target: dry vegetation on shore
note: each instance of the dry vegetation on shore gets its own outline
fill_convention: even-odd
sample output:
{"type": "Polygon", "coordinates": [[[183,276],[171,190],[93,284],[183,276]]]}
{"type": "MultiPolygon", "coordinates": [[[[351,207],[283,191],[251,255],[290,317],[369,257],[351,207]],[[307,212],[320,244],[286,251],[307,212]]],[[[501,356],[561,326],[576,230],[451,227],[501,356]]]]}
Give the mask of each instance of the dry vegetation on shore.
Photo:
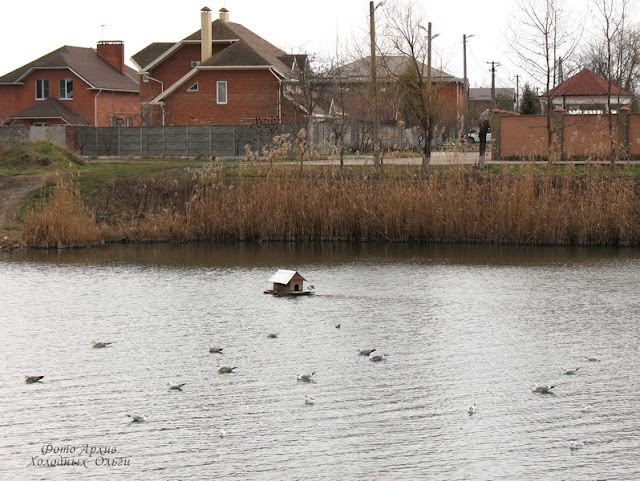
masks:
{"type": "Polygon", "coordinates": [[[112,179],[89,198],[82,198],[75,183],[59,181],[49,202],[29,212],[25,217],[23,235],[25,244],[36,247],[58,247],[122,241],[193,241],[197,240],[300,241],[472,242],[522,244],[590,245],[640,245],[640,186],[637,179],[622,176],[578,174],[569,168],[562,172],[527,165],[503,169],[498,173],[476,173],[469,167],[455,167],[423,173],[409,168],[380,171],[370,168],[340,170],[318,167],[300,172],[296,167],[274,166],[244,171],[242,167],[230,173],[217,164],[211,164],[189,179],[112,179]]]}

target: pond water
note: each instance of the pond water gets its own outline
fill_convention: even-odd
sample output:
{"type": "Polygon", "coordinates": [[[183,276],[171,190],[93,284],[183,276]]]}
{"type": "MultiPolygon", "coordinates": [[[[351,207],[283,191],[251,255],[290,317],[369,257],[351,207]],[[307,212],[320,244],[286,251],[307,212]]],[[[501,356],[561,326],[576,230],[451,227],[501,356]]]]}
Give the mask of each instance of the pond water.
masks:
{"type": "Polygon", "coordinates": [[[640,250],[459,246],[245,245],[130,245],[72,251],[0,253],[0,479],[97,479],[378,480],[640,479],[639,353],[640,337],[640,250]],[[276,298],[262,293],[278,268],[297,269],[315,288],[315,296],[276,298]],[[366,347],[388,356],[374,363],[357,352],[366,347]],[[533,383],[555,385],[549,395],[532,392],[533,383]],[[238,367],[230,375],[217,372],[220,362],[238,367]],[[312,383],[296,380],[302,372],[315,372],[312,383]],[[107,349],[93,349],[92,340],[113,342],[107,349]],[[25,375],[45,375],[41,382],[25,384],[25,375]],[[186,383],[182,391],[168,390],[168,382],[186,383]],[[126,414],[146,415],[146,422],[135,423],[126,414]],[[224,355],[208,353],[211,345],[223,346],[224,355]],[[575,375],[564,375],[564,369],[580,367],[575,375]],[[570,450],[572,440],[581,443],[582,449],[570,450]],[[315,398],[315,405],[305,404],[306,395],[315,398]],[[475,402],[476,414],[466,412],[475,402]]]}

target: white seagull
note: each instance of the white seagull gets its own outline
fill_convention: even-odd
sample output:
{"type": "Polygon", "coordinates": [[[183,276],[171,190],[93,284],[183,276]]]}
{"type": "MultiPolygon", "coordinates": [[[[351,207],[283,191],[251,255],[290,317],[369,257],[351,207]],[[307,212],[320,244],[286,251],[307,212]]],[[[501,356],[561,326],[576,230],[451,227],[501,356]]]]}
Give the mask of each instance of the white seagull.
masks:
{"type": "Polygon", "coordinates": [[[96,341],[92,341],[93,347],[94,348],[104,348],[109,346],[113,343],[111,342],[106,342],[96,341]]]}
{"type": "Polygon", "coordinates": [[[315,404],[315,400],[314,398],[307,395],[305,395],[305,404],[308,405],[313,405],[315,404]]]}
{"type": "Polygon", "coordinates": [[[475,414],[476,412],[476,403],[475,403],[469,407],[468,410],[468,414],[471,415],[475,414]]]}
{"type": "Polygon", "coordinates": [[[226,431],[223,429],[222,428],[219,432],[219,436],[221,437],[225,437],[226,435],[226,431]]]}
{"type": "Polygon", "coordinates": [[[581,409],[581,413],[582,411],[584,413],[591,412],[593,408],[592,405],[588,404],[584,404],[586,405],[582,405],[581,409]]]}
{"type": "Polygon", "coordinates": [[[369,360],[374,362],[378,362],[382,361],[386,359],[387,354],[371,353],[369,356],[369,360]]]}
{"type": "Polygon", "coordinates": [[[297,378],[297,380],[305,382],[309,382],[313,381],[313,377],[315,373],[315,370],[314,372],[308,373],[298,373],[297,378]]]}
{"type": "Polygon", "coordinates": [[[218,369],[218,372],[221,373],[232,373],[234,369],[238,368],[236,367],[238,366],[220,365],[218,369]]]}
{"type": "Polygon", "coordinates": [[[534,392],[541,393],[548,393],[556,386],[554,385],[542,385],[534,384],[532,388],[533,393],[534,392]]]}
{"type": "Polygon", "coordinates": [[[25,382],[28,384],[36,383],[43,379],[44,376],[40,375],[27,375],[29,376],[25,376],[25,382]]]}
{"type": "Polygon", "coordinates": [[[577,367],[573,369],[564,369],[563,372],[566,375],[575,375],[580,368],[581,367],[577,367]]]}
{"type": "Polygon", "coordinates": [[[584,444],[583,442],[579,441],[571,441],[569,448],[572,450],[577,450],[583,448],[584,444]]]}
{"type": "Polygon", "coordinates": [[[214,353],[223,354],[223,347],[215,346],[211,346],[209,349],[209,353],[214,353]]]}
{"type": "Polygon", "coordinates": [[[181,391],[182,389],[186,384],[187,383],[173,383],[169,382],[168,384],[169,386],[169,390],[177,390],[181,391]]]}
{"type": "Polygon", "coordinates": [[[132,419],[131,422],[136,422],[141,423],[139,422],[144,422],[147,420],[146,416],[142,415],[135,414],[131,415],[132,414],[126,414],[126,416],[131,418],[132,419]]]}

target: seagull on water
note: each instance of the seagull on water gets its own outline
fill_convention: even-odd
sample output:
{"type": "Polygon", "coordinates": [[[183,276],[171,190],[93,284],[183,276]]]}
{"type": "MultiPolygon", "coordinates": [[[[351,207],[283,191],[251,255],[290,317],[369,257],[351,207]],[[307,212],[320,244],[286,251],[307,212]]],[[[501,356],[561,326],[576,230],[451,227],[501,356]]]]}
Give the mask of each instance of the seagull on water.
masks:
{"type": "Polygon", "coordinates": [[[272,338],[273,339],[278,338],[278,333],[274,333],[272,332],[267,335],[268,338],[272,338]]]}
{"type": "Polygon", "coordinates": [[[475,414],[476,412],[476,403],[473,403],[468,409],[468,414],[471,415],[475,414]]]}
{"type": "Polygon", "coordinates": [[[238,368],[236,367],[238,366],[220,365],[218,369],[218,372],[221,373],[232,373],[234,369],[238,368]]]}
{"type": "Polygon", "coordinates": [[[371,353],[369,356],[369,360],[375,362],[385,361],[387,354],[371,353]]]}
{"type": "Polygon", "coordinates": [[[305,404],[308,405],[313,405],[315,404],[315,400],[314,398],[307,395],[305,395],[305,404]]]}
{"type": "Polygon", "coordinates": [[[215,346],[211,346],[209,349],[209,353],[214,353],[223,354],[223,347],[215,346]]]}
{"type": "Polygon", "coordinates": [[[578,450],[584,447],[584,442],[578,441],[571,441],[569,448],[572,450],[578,450]]]}
{"type": "Polygon", "coordinates": [[[221,438],[226,436],[227,433],[226,432],[224,429],[222,429],[219,431],[219,435],[221,438]]]}
{"type": "Polygon", "coordinates": [[[359,355],[366,356],[368,356],[373,352],[377,350],[374,348],[366,348],[364,349],[360,349],[359,351],[359,355]]]}
{"type": "Polygon", "coordinates": [[[584,356],[585,359],[590,362],[600,362],[600,359],[596,357],[586,356],[584,356]]]}
{"type": "Polygon", "coordinates": [[[173,383],[169,382],[168,384],[169,386],[169,390],[176,390],[181,391],[184,386],[187,384],[185,383],[173,383]]]}
{"type": "Polygon", "coordinates": [[[551,389],[552,389],[556,386],[554,385],[542,385],[534,384],[532,388],[533,393],[534,392],[541,393],[549,393],[551,389]]]}
{"type": "Polygon", "coordinates": [[[106,342],[96,341],[92,341],[93,347],[94,348],[104,348],[109,346],[113,343],[111,342],[106,342]]]}
{"type": "Polygon", "coordinates": [[[43,379],[44,376],[40,375],[27,375],[29,376],[25,376],[25,382],[28,384],[36,383],[43,379]]]}
{"type": "Polygon", "coordinates": [[[341,328],[341,324],[339,323],[335,325],[335,328],[339,329],[341,328]]]}
{"type": "Polygon", "coordinates": [[[313,381],[313,377],[315,373],[315,370],[314,372],[308,373],[299,373],[297,376],[297,380],[306,382],[310,382],[313,381]]]}
{"type": "Polygon", "coordinates": [[[146,416],[142,415],[135,414],[131,415],[132,414],[126,414],[126,416],[131,418],[131,422],[136,422],[141,423],[139,422],[144,422],[147,420],[146,416]]]}
{"type": "Polygon", "coordinates": [[[588,404],[586,404],[581,407],[581,412],[585,413],[590,412],[591,412],[593,408],[592,405],[588,404]]]}
{"type": "Polygon", "coordinates": [[[575,375],[580,368],[581,367],[577,367],[573,369],[564,369],[563,372],[566,375],[575,375]]]}

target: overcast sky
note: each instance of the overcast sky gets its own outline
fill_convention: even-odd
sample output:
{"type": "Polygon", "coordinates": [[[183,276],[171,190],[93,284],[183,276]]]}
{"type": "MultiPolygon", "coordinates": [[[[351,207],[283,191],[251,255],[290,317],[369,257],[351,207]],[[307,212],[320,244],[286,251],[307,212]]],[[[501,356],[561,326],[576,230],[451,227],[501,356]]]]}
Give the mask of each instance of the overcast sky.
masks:
{"type": "MultiPolygon", "coordinates": [[[[53,1],[49,0],[2,0],[0,4],[0,76],[5,74],[64,45],[94,48],[98,40],[121,40],[125,42],[126,63],[133,66],[129,58],[152,42],[175,42],[200,29],[200,9],[205,5],[213,10],[213,19],[217,18],[219,9],[224,6],[230,11],[230,21],[240,23],[288,53],[311,53],[327,57],[335,52],[336,38],[342,46],[354,42],[366,43],[368,34],[369,0],[324,0],[316,2],[300,0],[110,0],[103,2],[80,0],[53,1]]],[[[433,35],[439,34],[433,41],[433,65],[459,77],[463,77],[463,34],[474,35],[467,43],[467,67],[471,87],[487,87],[491,85],[490,61],[500,62],[501,66],[497,69],[496,84],[502,87],[515,87],[515,76],[527,73],[509,61],[515,57],[508,47],[507,26],[518,16],[517,0],[463,0],[453,1],[431,0],[413,0],[423,12],[425,20],[432,22],[433,35]]],[[[583,17],[589,0],[564,0],[575,9],[575,19],[583,17]]],[[[376,17],[390,4],[397,0],[387,0],[387,4],[377,10],[376,17]]]]}

